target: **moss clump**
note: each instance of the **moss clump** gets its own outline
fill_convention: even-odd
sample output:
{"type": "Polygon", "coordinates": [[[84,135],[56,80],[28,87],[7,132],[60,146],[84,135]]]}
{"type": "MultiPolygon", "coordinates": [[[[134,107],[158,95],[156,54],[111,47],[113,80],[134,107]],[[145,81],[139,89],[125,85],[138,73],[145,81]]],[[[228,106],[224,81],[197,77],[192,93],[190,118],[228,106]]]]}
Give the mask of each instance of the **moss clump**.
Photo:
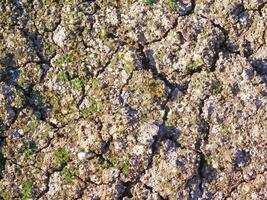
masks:
{"type": "Polygon", "coordinates": [[[169,0],[167,4],[168,8],[172,11],[176,11],[177,9],[176,0],[169,0]]]}
{"type": "Polygon", "coordinates": [[[30,158],[36,154],[34,153],[36,153],[34,149],[30,148],[27,144],[24,148],[24,151],[23,151],[26,157],[26,158],[30,158]]]}
{"type": "Polygon", "coordinates": [[[142,113],[141,116],[141,121],[144,122],[148,122],[149,118],[147,113],[142,113]]]}
{"type": "Polygon", "coordinates": [[[66,54],[60,58],[57,63],[60,65],[66,64],[70,64],[73,63],[74,59],[72,55],[70,54],[66,54]]]}
{"type": "Polygon", "coordinates": [[[130,131],[128,128],[124,128],[126,129],[122,130],[122,134],[127,135],[131,132],[130,131]]]}
{"type": "Polygon", "coordinates": [[[123,67],[124,69],[127,73],[131,73],[134,69],[134,63],[131,61],[126,61],[124,65],[123,63],[123,67]]]}
{"type": "Polygon", "coordinates": [[[22,193],[23,197],[22,195],[22,200],[29,200],[31,197],[32,190],[31,185],[29,181],[24,181],[22,184],[22,191],[23,189],[22,193]]]}
{"type": "Polygon", "coordinates": [[[80,89],[84,86],[85,82],[85,80],[83,79],[77,79],[79,78],[71,80],[71,82],[75,88],[80,89]]]}
{"type": "Polygon", "coordinates": [[[187,64],[186,69],[190,72],[192,72],[196,70],[198,66],[197,65],[196,63],[192,63],[188,65],[187,64]]]}
{"type": "Polygon", "coordinates": [[[57,151],[56,151],[54,155],[56,158],[58,163],[61,167],[67,164],[67,162],[69,162],[71,158],[70,154],[66,151],[64,150],[59,150],[57,151]]]}
{"type": "Polygon", "coordinates": [[[204,159],[206,164],[210,166],[212,163],[212,162],[211,158],[206,155],[205,154],[204,159]]]}
{"type": "Polygon", "coordinates": [[[95,77],[93,77],[90,82],[92,85],[97,85],[99,82],[99,80],[95,77]]]}
{"type": "Polygon", "coordinates": [[[112,160],[107,160],[101,156],[99,159],[99,161],[101,165],[101,166],[103,169],[107,169],[111,167],[116,167],[118,164],[119,163],[117,159],[116,158],[112,158],[112,160]]]}
{"type": "Polygon", "coordinates": [[[105,159],[102,157],[100,159],[101,166],[103,169],[107,169],[111,167],[116,167],[118,164],[118,160],[114,158],[110,161],[105,159]]]}
{"type": "Polygon", "coordinates": [[[112,166],[115,167],[118,165],[118,160],[115,158],[114,157],[111,161],[112,166]]]}
{"type": "Polygon", "coordinates": [[[164,53],[159,52],[159,53],[156,54],[155,57],[157,60],[162,61],[164,57],[164,53]]]}
{"type": "Polygon", "coordinates": [[[61,81],[65,82],[65,83],[69,81],[68,77],[66,72],[62,72],[58,75],[58,79],[61,81]]]}
{"type": "Polygon", "coordinates": [[[222,84],[218,82],[216,84],[215,82],[212,86],[212,90],[217,94],[221,93],[223,88],[222,84]]]}
{"type": "Polygon", "coordinates": [[[105,28],[104,28],[100,30],[98,37],[100,40],[104,41],[106,37],[106,32],[105,28]]]}
{"type": "Polygon", "coordinates": [[[130,175],[129,174],[130,169],[130,165],[129,156],[127,155],[125,155],[123,160],[122,169],[122,173],[126,176],[130,175]]]}
{"type": "Polygon", "coordinates": [[[94,113],[98,111],[98,106],[96,101],[94,100],[92,100],[90,106],[89,106],[86,108],[82,110],[82,114],[84,118],[85,116],[85,118],[92,115],[94,113]]]}
{"type": "Polygon", "coordinates": [[[79,18],[81,21],[85,16],[86,15],[82,12],[79,12],[75,13],[77,18],[79,18]]]}
{"type": "Polygon", "coordinates": [[[78,170],[77,168],[70,168],[66,166],[65,166],[60,173],[62,177],[67,184],[69,184],[73,183],[73,181],[78,170]]]}
{"type": "Polygon", "coordinates": [[[110,162],[106,160],[105,160],[101,163],[101,167],[104,169],[107,169],[111,167],[112,166],[110,162]]]}
{"type": "Polygon", "coordinates": [[[153,5],[154,1],[155,0],[143,0],[145,6],[149,6],[153,5]]]}
{"type": "Polygon", "coordinates": [[[10,195],[11,196],[9,191],[7,190],[6,190],[0,193],[0,199],[6,200],[10,200],[11,199],[10,195]]]}

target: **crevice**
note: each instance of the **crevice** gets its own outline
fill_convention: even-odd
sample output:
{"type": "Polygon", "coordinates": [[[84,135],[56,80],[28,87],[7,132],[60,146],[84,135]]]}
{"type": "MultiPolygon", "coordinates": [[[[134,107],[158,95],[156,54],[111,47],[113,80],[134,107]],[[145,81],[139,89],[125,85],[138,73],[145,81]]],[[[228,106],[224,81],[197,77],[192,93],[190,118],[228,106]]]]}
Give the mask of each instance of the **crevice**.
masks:
{"type": "Polygon", "coordinates": [[[204,192],[203,183],[203,179],[205,179],[205,177],[203,173],[203,171],[206,165],[205,157],[203,153],[204,152],[199,152],[199,157],[200,155],[198,166],[198,174],[200,181],[199,185],[199,189],[201,193],[200,195],[202,199],[202,197],[204,192]]]}
{"type": "Polygon", "coordinates": [[[125,198],[125,197],[129,198],[133,198],[133,194],[132,194],[131,190],[136,183],[137,182],[127,182],[123,183],[123,184],[125,188],[124,192],[121,194],[121,198],[125,198]]]}
{"type": "Polygon", "coordinates": [[[163,40],[168,37],[169,33],[177,27],[178,23],[178,19],[175,19],[175,20],[171,28],[168,29],[160,38],[152,40],[152,41],[147,42],[142,45],[144,46],[151,45],[151,44],[159,42],[163,40]]]}
{"type": "Polygon", "coordinates": [[[107,62],[107,63],[104,64],[104,66],[102,66],[102,68],[96,72],[95,77],[99,77],[106,69],[111,63],[114,55],[117,54],[117,53],[123,45],[122,43],[121,47],[119,44],[118,46],[114,52],[112,54],[110,58],[107,62]]]}
{"type": "Polygon", "coordinates": [[[154,141],[151,146],[152,153],[147,166],[145,170],[142,172],[140,174],[137,178],[136,181],[140,181],[140,179],[146,171],[153,167],[153,159],[159,149],[160,142],[164,139],[164,135],[162,135],[162,130],[165,126],[168,119],[168,117],[169,109],[167,105],[170,100],[171,102],[173,91],[179,87],[175,84],[169,81],[163,74],[159,73],[155,67],[151,66],[149,60],[146,56],[145,52],[144,51],[145,46],[139,43],[138,46],[138,54],[140,55],[143,68],[141,69],[151,72],[154,79],[159,80],[160,80],[164,83],[165,87],[169,89],[171,91],[169,91],[165,101],[163,102],[161,106],[162,110],[164,110],[164,113],[162,117],[162,121],[159,125],[159,130],[156,136],[154,136],[154,141]]]}
{"type": "Polygon", "coordinates": [[[63,168],[61,169],[57,169],[53,171],[50,173],[51,172],[46,172],[46,175],[47,177],[44,183],[45,185],[45,189],[38,194],[36,198],[37,199],[41,199],[44,195],[45,197],[45,194],[49,191],[50,187],[49,185],[50,179],[53,174],[57,172],[60,172],[63,168]]]}
{"type": "Polygon", "coordinates": [[[227,44],[226,44],[228,40],[228,33],[223,27],[218,24],[215,23],[211,21],[213,25],[217,28],[222,32],[224,36],[224,40],[220,43],[218,47],[216,47],[216,50],[213,63],[211,65],[210,71],[213,72],[215,71],[217,62],[218,61],[220,52],[224,52],[227,48],[227,44]]]}
{"type": "Polygon", "coordinates": [[[216,65],[219,58],[219,54],[222,52],[229,52],[229,50],[227,46],[227,42],[229,38],[228,34],[229,34],[227,30],[219,24],[215,23],[214,21],[203,15],[199,16],[205,19],[209,20],[212,25],[217,28],[223,33],[224,37],[223,41],[216,47],[215,46],[216,53],[215,51],[214,59],[213,63],[212,63],[210,68],[210,72],[214,72],[216,69],[216,65]]]}
{"type": "MultiPolygon", "coordinates": [[[[34,26],[36,30],[36,32],[30,32],[28,29],[22,28],[19,29],[22,35],[24,36],[28,43],[30,47],[34,50],[36,54],[39,59],[39,61],[34,62],[38,64],[39,64],[42,71],[41,77],[40,78],[39,83],[42,83],[48,71],[52,66],[51,64],[51,60],[57,55],[56,51],[52,53],[46,58],[44,49],[43,48],[43,38],[44,36],[38,32],[38,30],[34,22],[34,26]],[[42,67],[43,64],[47,65],[48,67],[47,69],[42,67]]],[[[52,39],[53,41],[53,36],[52,39]]]]}
{"type": "Polygon", "coordinates": [[[170,82],[165,76],[157,71],[156,67],[155,67],[151,65],[150,64],[149,59],[147,57],[145,52],[144,51],[144,46],[142,44],[138,44],[139,50],[139,55],[140,53],[142,63],[144,70],[151,71],[152,73],[152,75],[154,79],[158,79],[164,82],[165,86],[171,89],[171,90],[175,88],[175,86],[177,87],[174,83],[170,82]]]}
{"type": "Polygon", "coordinates": [[[199,118],[200,120],[198,124],[198,131],[199,135],[197,140],[195,146],[196,151],[199,156],[198,169],[197,171],[200,182],[199,185],[200,195],[202,198],[204,191],[203,184],[205,177],[204,171],[207,165],[208,165],[207,162],[205,154],[202,150],[209,140],[210,126],[208,122],[206,121],[202,115],[203,113],[203,109],[205,101],[205,100],[209,98],[209,96],[208,96],[202,100],[201,101],[199,107],[199,118]]]}
{"type": "MultiPolygon", "coordinates": [[[[153,192],[153,188],[149,186],[146,184],[144,184],[144,187],[148,190],[149,190],[151,194],[155,193],[153,192]]],[[[169,198],[168,197],[164,198],[159,192],[156,192],[156,193],[160,199],[161,200],[169,200],[169,198]]]]}
{"type": "Polygon", "coordinates": [[[127,86],[131,80],[133,76],[134,70],[133,70],[130,75],[127,79],[125,83],[121,86],[119,93],[119,99],[120,103],[126,107],[127,109],[129,106],[126,102],[125,103],[123,98],[122,95],[123,91],[126,85],[127,86]]]}
{"type": "Polygon", "coordinates": [[[40,115],[36,115],[40,120],[45,121],[46,121],[47,115],[48,104],[41,98],[42,96],[39,92],[34,90],[34,86],[37,84],[31,84],[29,88],[27,90],[22,87],[16,83],[14,85],[16,89],[17,90],[22,92],[22,97],[25,102],[23,102],[23,108],[30,108],[34,111],[40,112],[40,115]]]}

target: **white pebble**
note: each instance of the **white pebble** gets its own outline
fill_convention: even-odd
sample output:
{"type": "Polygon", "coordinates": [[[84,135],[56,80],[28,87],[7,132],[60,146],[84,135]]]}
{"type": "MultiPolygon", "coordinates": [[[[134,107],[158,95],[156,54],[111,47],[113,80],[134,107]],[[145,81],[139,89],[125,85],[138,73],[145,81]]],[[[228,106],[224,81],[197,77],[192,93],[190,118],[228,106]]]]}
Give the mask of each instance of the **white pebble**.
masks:
{"type": "Polygon", "coordinates": [[[81,160],[85,160],[85,159],[89,158],[89,157],[88,153],[84,152],[79,152],[78,154],[78,158],[81,160]]]}

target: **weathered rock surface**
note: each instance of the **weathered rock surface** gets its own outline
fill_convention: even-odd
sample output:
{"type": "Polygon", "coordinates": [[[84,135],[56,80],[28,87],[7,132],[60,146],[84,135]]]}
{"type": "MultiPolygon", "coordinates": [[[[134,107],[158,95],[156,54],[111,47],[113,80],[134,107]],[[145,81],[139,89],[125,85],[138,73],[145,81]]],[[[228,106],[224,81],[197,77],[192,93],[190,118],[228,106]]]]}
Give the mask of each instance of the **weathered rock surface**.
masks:
{"type": "Polygon", "coordinates": [[[71,0],[1,0],[0,5],[0,199],[38,199],[45,200],[104,199],[146,199],[150,200],[171,199],[240,199],[267,200],[267,86],[267,2],[263,0],[213,0],[99,0],[93,1],[71,0]]]}

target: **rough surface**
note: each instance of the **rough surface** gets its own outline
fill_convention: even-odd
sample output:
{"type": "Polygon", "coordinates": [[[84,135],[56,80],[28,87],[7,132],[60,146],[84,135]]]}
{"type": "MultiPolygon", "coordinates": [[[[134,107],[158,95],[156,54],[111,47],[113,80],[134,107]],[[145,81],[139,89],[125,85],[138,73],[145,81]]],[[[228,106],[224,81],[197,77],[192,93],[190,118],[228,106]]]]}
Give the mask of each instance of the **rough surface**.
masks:
{"type": "Polygon", "coordinates": [[[267,62],[267,2],[262,0],[96,0],[1,0],[0,5],[0,199],[8,200],[19,199],[61,200],[92,199],[146,199],[150,200],[205,199],[244,199],[262,200],[267,199],[267,62]]]}

